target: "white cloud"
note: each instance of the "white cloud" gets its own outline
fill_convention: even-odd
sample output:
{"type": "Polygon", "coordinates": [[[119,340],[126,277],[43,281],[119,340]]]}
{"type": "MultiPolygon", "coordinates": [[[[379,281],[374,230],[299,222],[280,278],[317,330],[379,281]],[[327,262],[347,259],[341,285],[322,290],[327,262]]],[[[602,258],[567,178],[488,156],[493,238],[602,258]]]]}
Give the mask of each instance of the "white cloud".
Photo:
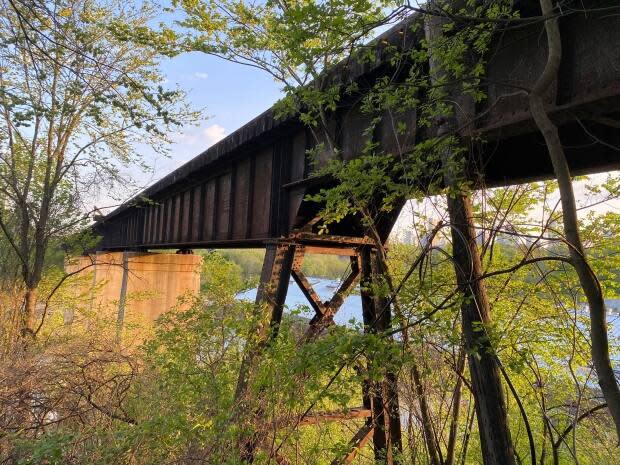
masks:
{"type": "Polygon", "coordinates": [[[208,74],[204,72],[197,72],[193,73],[193,76],[198,79],[206,79],[208,78],[208,74]]]}
{"type": "Polygon", "coordinates": [[[207,139],[210,144],[214,144],[222,139],[226,136],[226,129],[218,124],[213,124],[202,131],[203,134],[207,139]]]}

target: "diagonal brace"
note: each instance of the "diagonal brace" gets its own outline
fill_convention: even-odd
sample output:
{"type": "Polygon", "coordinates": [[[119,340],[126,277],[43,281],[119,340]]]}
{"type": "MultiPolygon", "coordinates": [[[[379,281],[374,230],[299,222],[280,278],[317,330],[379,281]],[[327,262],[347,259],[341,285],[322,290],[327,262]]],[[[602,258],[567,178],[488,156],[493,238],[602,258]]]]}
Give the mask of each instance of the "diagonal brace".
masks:
{"type": "Polygon", "coordinates": [[[312,307],[317,315],[323,315],[326,311],[326,307],[308,280],[303,272],[299,269],[293,269],[291,272],[292,277],[297,284],[304,295],[312,307]]]}
{"type": "Polygon", "coordinates": [[[348,294],[352,291],[360,273],[357,257],[351,257],[351,270],[347,276],[343,281],[334,295],[331,299],[323,304],[323,312],[316,314],[314,318],[310,321],[310,325],[305,335],[305,340],[308,341],[316,337],[325,328],[333,324],[333,317],[343,303],[348,294]]]}

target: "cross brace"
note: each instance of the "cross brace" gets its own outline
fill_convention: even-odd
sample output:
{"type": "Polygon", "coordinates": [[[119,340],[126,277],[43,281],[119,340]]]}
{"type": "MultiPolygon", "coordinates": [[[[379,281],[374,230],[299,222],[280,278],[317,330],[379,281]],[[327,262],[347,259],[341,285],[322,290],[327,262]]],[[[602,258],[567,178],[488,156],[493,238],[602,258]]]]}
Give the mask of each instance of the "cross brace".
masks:
{"type": "MultiPolygon", "coordinates": [[[[376,263],[374,249],[367,238],[319,235],[304,231],[296,233],[285,239],[268,243],[256,301],[257,310],[263,312],[253,340],[244,357],[237,387],[236,398],[238,405],[242,405],[247,390],[248,382],[261,351],[271,338],[276,337],[281,319],[289,281],[291,275],[315,312],[301,343],[307,343],[320,336],[323,331],[333,323],[333,318],[359,279],[363,280],[362,293],[362,307],[366,332],[384,331],[390,324],[390,310],[384,299],[372,294],[372,285],[380,272],[376,263]],[[322,301],[301,269],[306,253],[333,253],[350,257],[350,270],[330,300],[322,301]]],[[[298,426],[318,424],[325,421],[340,421],[366,418],[365,423],[349,443],[350,448],[346,456],[335,459],[331,465],[349,464],[372,437],[375,447],[375,453],[385,458],[388,465],[393,464],[395,452],[401,449],[401,437],[396,376],[387,372],[383,382],[365,382],[362,387],[363,407],[351,409],[345,412],[326,412],[311,414],[299,421],[298,426]]],[[[242,445],[245,460],[249,463],[253,462],[254,450],[261,442],[258,438],[242,445]]]]}

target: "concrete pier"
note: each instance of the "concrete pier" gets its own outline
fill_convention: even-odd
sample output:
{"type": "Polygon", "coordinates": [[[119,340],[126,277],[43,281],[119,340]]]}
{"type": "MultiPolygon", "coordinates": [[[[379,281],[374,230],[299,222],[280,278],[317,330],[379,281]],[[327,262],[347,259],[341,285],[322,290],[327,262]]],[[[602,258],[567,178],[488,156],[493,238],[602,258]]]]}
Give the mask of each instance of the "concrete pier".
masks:
{"type": "Polygon", "coordinates": [[[140,320],[146,322],[152,322],[160,315],[174,307],[178,302],[179,297],[198,293],[200,288],[200,276],[202,257],[194,254],[156,253],[128,251],[124,252],[102,252],[88,256],[77,257],[66,264],[65,268],[68,273],[76,272],[91,289],[81,293],[85,298],[84,305],[92,312],[116,312],[118,321],[121,326],[126,318],[130,317],[132,321],[140,320]]]}

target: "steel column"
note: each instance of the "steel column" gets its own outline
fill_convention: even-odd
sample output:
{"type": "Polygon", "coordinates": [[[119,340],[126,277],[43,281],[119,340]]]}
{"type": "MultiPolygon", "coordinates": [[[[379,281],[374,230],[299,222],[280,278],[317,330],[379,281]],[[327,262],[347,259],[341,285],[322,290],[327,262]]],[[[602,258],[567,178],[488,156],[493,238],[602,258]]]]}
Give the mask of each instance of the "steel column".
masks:
{"type": "MultiPolygon", "coordinates": [[[[235,394],[235,405],[240,417],[251,414],[260,416],[261,412],[253,411],[247,398],[250,379],[258,363],[259,356],[271,339],[277,336],[287,292],[295,251],[295,245],[289,242],[272,241],[266,244],[266,251],[255,303],[255,312],[256,325],[248,341],[248,347],[244,356],[241,366],[235,394]]],[[[257,434],[253,434],[249,437],[244,439],[240,446],[242,457],[248,464],[253,462],[255,451],[260,443],[260,439],[257,434]]]]}
{"type": "MultiPolygon", "coordinates": [[[[397,462],[397,458],[402,450],[401,430],[398,401],[397,378],[394,373],[386,371],[384,381],[365,384],[372,409],[373,439],[376,463],[391,465],[397,462]]],[[[367,333],[380,333],[389,329],[391,325],[391,312],[389,302],[382,296],[377,293],[381,268],[375,251],[366,246],[361,249],[360,258],[362,308],[363,312],[364,328],[367,333]]],[[[368,369],[377,369],[373,364],[373,360],[369,356],[368,363],[368,369]]]]}

